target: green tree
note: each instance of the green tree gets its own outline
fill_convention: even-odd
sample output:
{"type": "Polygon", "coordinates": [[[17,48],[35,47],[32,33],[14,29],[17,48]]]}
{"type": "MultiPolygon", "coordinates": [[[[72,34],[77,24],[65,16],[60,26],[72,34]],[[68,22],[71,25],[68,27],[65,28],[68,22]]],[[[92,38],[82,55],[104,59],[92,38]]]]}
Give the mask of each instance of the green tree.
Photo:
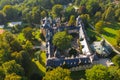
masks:
{"type": "Polygon", "coordinates": [[[110,76],[110,80],[120,80],[120,69],[116,66],[110,66],[108,69],[110,76]]]}
{"type": "Polygon", "coordinates": [[[2,64],[2,66],[4,70],[6,75],[8,74],[17,73],[15,74],[19,75],[23,76],[24,74],[24,69],[20,66],[22,65],[17,64],[15,60],[11,60],[11,61],[6,62],[2,64]]]}
{"type": "Polygon", "coordinates": [[[63,51],[63,50],[67,49],[71,46],[71,42],[72,36],[67,34],[67,32],[65,31],[61,32],[57,32],[53,37],[53,41],[52,41],[54,45],[55,46],[59,49],[63,51]]]}
{"type": "Polygon", "coordinates": [[[6,75],[5,79],[3,80],[22,80],[22,77],[18,75],[17,75],[14,73],[6,75]]]}
{"type": "Polygon", "coordinates": [[[41,16],[42,18],[47,17],[47,12],[46,11],[42,11],[41,14],[41,16]]]}
{"type": "Polygon", "coordinates": [[[69,17],[72,15],[75,15],[76,14],[75,10],[73,6],[68,6],[65,10],[65,14],[64,15],[67,21],[68,19],[69,21],[69,17]]]}
{"type": "Polygon", "coordinates": [[[2,26],[5,22],[5,15],[6,17],[5,12],[4,14],[1,10],[0,13],[0,23],[2,26]]]}
{"type": "Polygon", "coordinates": [[[112,60],[116,66],[120,67],[120,55],[117,55],[113,57],[112,60]]]}
{"type": "Polygon", "coordinates": [[[2,67],[0,65],[0,80],[4,80],[5,74],[5,73],[2,67]]]}
{"type": "Polygon", "coordinates": [[[29,73],[30,69],[29,70],[28,66],[31,66],[30,54],[28,53],[24,50],[23,50],[19,52],[22,56],[22,66],[24,69],[25,73],[29,73]]]}
{"type": "Polygon", "coordinates": [[[71,48],[69,52],[70,56],[74,55],[75,57],[77,54],[77,50],[72,48],[71,48]]]}
{"type": "Polygon", "coordinates": [[[117,34],[118,32],[118,34],[116,38],[117,44],[117,46],[120,46],[120,30],[118,30],[117,34]]]}
{"type": "Polygon", "coordinates": [[[33,29],[29,27],[25,28],[24,28],[22,32],[23,32],[24,35],[27,40],[32,41],[34,40],[33,29]]]}
{"type": "Polygon", "coordinates": [[[54,17],[60,17],[61,18],[62,17],[63,7],[62,5],[58,4],[54,5],[52,8],[52,12],[54,17]]]}
{"type": "Polygon", "coordinates": [[[102,65],[96,65],[94,66],[93,67],[93,68],[86,70],[86,74],[84,75],[86,75],[86,79],[89,80],[110,80],[109,73],[107,69],[108,68],[102,65]]]}
{"type": "Polygon", "coordinates": [[[88,9],[89,14],[94,15],[98,10],[99,12],[100,8],[99,3],[95,0],[89,0],[91,1],[87,1],[86,5],[87,11],[88,9]]]}
{"type": "Polygon", "coordinates": [[[79,6],[81,1],[82,0],[75,0],[75,3],[73,3],[77,6],[79,6]]]}
{"type": "Polygon", "coordinates": [[[33,46],[31,42],[30,41],[26,41],[26,44],[24,46],[24,50],[28,53],[32,53],[33,51],[33,46]]]}
{"type": "Polygon", "coordinates": [[[11,55],[12,59],[16,61],[17,63],[22,64],[22,59],[23,61],[22,54],[18,52],[13,52],[11,55]]]}
{"type": "Polygon", "coordinates": [[[102,14],[99,10],[97,13],[96,11],[95,17],[96,21],[100,20],[101,18],[102,14]]]}
{"type": "Polygon", "coordinates": [[[59,67],[51,71],[48,71],[43,79],[44,80],[72,80],[70,76],[70,71],[67,69],[63,69],[59,67]]]}
{"type": "Polygon", "coordinates": [[[32,20],[32,22],[36,24],[39,24],[40,22],[40,17],[41,19],[40,13],[40,9],[37,7],[33,7],[32,12],[32,16],[31,14],[32,20]]]}
{"type": "Polygon", "coordinates": [[[78,13],[81,14],[86,14],[87,12],[86,6],[84,5],[83,5],[79,7],[78,13]]]}
{"type": "Polygon", "coordinates": [[[111,5],[110,7],[108,7],[105,11],[102,16],[102,19],[108,21],[114,20],[114,12],[113,14],[114,10],[111,5]]]}
{"type": "Polygon", "coordinates": [[[9,20],[14,20],[18,18],[19,11],[17,9],[10,5],[5,5],[3,9],[3,11],[6,15],[6,19],[9,20]]]}
{"type": "Polygon", "coordinates": [[[15,52],[13,51],[18,51],[18,52],[22,50],[22,45],[20,44],[21,43],[16,40],[14,40],[10,42],[10,46],[12,51],[15,52]]]}
{"type": "Polygon", "coordinates": [[[70,19],[68,23],[69,26],[75,26],[76,22],[75,20],[75,16],[73,15],[72,15],[71,14],[70,19]]]}
{"type": "Polygon", "coordinates": [[[15,36],[10,32],[7,32],[7,31],[3,34],[4,38],[3,38],[5,42],[10,43],[11,42],[15,40],[15,36]],[[7,41],[5,41],[5,40],[6,40],[7,41]]]}
{"type": "Polygon", "coordinates": [[[88,22],[90,22],[90,15],[88,14],[81,14],[80,16],[83,22],[86,27],[88,26],[88,22]]]}
{"type": "Polygon", "coordinates": [[[95,24],[95,28],[98,33],[102,33],[103,31],[103,21],[100,21],[95,24]]]}
{"type": "Polygon", "coordinates": [[[115,19],[118,21],[120,21],[120,9],[117,9],[115,12],[115,19]]]}

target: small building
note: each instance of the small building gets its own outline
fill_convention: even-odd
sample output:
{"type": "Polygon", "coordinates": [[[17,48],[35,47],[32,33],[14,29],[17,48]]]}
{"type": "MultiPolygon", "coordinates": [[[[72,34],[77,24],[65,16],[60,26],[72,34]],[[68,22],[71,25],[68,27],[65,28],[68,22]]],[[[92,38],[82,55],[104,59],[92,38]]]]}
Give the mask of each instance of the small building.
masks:
{"type": "Polygon", "coordinates": [[[5,26],[6,25],[0,25],[0,29],[3,29],[5,26]]]}
{"type": "Polygon", "coordinates": [[[102,57],[106,57],[110,55],[112,51],[112,48],[104,41],[106,40],[100,40],[102,41],[94,42],[93,43],[91,46],[92,50],[102,57]]]}
{"type": "Polygon", "coordinates": [[[17,25],[21,25],[23,23],[20,21],[18,22],[10,22],[8,23],[8,27],[13,27],[17,25]]]}

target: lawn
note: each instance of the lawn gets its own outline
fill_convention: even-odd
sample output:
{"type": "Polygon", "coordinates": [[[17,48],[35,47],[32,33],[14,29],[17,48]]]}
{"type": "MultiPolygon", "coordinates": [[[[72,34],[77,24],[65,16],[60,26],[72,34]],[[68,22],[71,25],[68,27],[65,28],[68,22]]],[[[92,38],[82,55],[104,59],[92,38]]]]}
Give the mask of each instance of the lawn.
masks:
{"type": "Polygon", "coordinates": [[[86,79],[85,78],[85,70],[80,70],[82,71],[77,71],[71,72],[71,78],[74,80],[80,80],[82,78],[86,79]]]}
{"type": "Polygon", "coordinates": [[[120,24],[116,23],[113,23],[111,24],[104,26],[103,30],[104,28],[104,33],[101,34],[106,38],[104,39],[107,39],[112,45],[116,45],[116,41],[117,31],[120,30],[120,24]]]}

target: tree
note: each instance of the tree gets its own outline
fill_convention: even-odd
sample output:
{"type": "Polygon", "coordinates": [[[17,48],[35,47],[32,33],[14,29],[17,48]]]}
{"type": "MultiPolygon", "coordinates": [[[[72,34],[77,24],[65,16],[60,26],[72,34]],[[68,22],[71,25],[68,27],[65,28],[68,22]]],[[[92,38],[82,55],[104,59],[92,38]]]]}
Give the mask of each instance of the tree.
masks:
{"type": "Polygon", "coordinates": [[[117,34],[118,32],[118,34],[116,38],[117,44],[117,46],[120,46],[120,30],[118,30],[117,34]]]}
{"type": "Polygon", "coordinates": [[[31,62],[29,53],[28,53],[24,50],[23,50],[19,52],[22,56],[22,66],[24,69],[25,73],[28,73],[29,71],[28,65],[29,66],[31,66],[31,62]]]}
{"type": "Polygon", "coordinates": [[[24,50],[28,53],[32,53],[33,51],[33,46],[31,42],[30,41],[26,41],[26,44],[24,46],[24,50]]]}
{"type": "Polygon", "coordinates": [[[62,17],[63,7],[62,5],[58,4],[54,5],[52,8],[52,12],[54,17],[60,17],[61,18],[62,17]]]}
{"type": "Polygon", "coordinates": [[[44,80],[72,80],[70,76],[70,71],[67,69],[63,69],[59,67],[51,71],[48,71],[43,79],[44,80]]]}
{"type": "Polygon", "coordinates": [[[14,20],[18,18],[19,11],[10,5],[5,5],[3,9],[3,11],[6,15],[6,19],[9,20],[14,20]]]}
{"type": "Polygon", "coordinates": [[[88,9],[89,14],[93,15],[98,11],[100,11],[101,7],[100,7],[98,2],[95,0],[89,0],[91,1],[87,1],[86,5],[87,11],[88,9]]]}
{"type": "Polygon", "coordinates": [[[108,69],[108,71],[110,75],[110,80],[120,80],[120,69],[116,66],[110,66],[108,69]]]}
{"type": "Polygon", "coordinates": [[[79,7],[78,13],[81,14],[86,14],[87,12],[86,6],[84,5],[83,5],[79,7]]]}
{"type": "Polygon", "coordinates": [[[10,42],[10,46],[12,51],[15,52],[13,51],[18,51],[18,52],[22,50],[22,46],[21,46],[20,42],[16,41],[18,40],[14,40],[10,42]]]}
{"type": "Polygon", "coordinates": [[[69,19],[71,15],[75,15],[76,14],[75,10],[73,6],[68,6],[65,10],[65,14],[64,15],[67,21],[68,19],[69,21],[69,19]]]}
{"type": "Polygon", "coordinates": [[[117,55],[113,57],[112,60],[116,66],[120,67],[120,55],[117,55]]]}
{"type": "Polygon", "coordinates": [[[114,20],[114,12],[113,14],[114,10],[111,5],[110,7],[108,7],[105,11],[102,16],[102,19],[108,21],[114,20]]]}
{"type": "Polygon", "coordinates": [[[9,43],[15,40],[15,36],[10,32],[6,32],[3,34],[4,38],[2,39],[7,40],[5,42],[9,43]]]}
{"type": "Polygon", "coordinates": [[[103,31],[103,21],[100,21],[95,24],[95,28],[98,33],[102,33],[103,31]]]}
{"type": "Polygon", "coordinates": [[[3,80],[4,80],[5,74],[5,73],[2,67],[0,67],[0,79],[3,80]]]}
{"type": "Polygon", "coordinates": [[[82,20],[85,26],[88,26],[88,22],[90,21],[90,15],[88,14],[81,14],[80,17],[82,20]]]}
{"type": "Polygon", "coordinates": [[[33,7],[32,12],[32,16],[31,14],[32,20],[32,22],[36,24],[39,24],[40,22],[40,17],[41,19],[40,13],[40,9],[37,7],[33,7]]]}
{"type": "Polygon", "coordinates": [[[79,6],[81,1],[82,0],[75,0],[75,3],[73,3],[77,6],[79,6]]]}
{"type": "Polygon", "coordinates": [[[72,16],[71,14],[70,19],[68,23],[69,26],[75,26],[75,22],[76,24],[75,20],[75,16],[73,14],[72,16]]]}
{"type": "Polygon", "coordinates": [[[110,80],[109,73],[107,69],[108,68],[102,65],[96,65],[94,66],[93,67],[93,68],[86,70],[86,74],[84,75],[86,75],[86,79],[89,80],[110,80]]]}
{"type": "Polygon", "coordinates": [[[5,22],[5,15],[6,17],[5,12],[4,14],[1,10],[0,13],[0,25],[3,25],[5,22]]]}
{"type": "Polygon", "coordinates": [[[77,50],[72,48],[71,48],[69,52],[70,56],[74,55],[75,57],[77,54],[77,50]]]}
{"type": "Polygon", "coordinates": [[[99,10],[97,13],[96,11],[95,17],[96,21],[100,20],[101,18],[102,14],[99,10]]]}
{"type": "Polygon", "coordinates": [[[42,19],[43,18],[47,16],[47,12],[46,11],[42,11],[41,14],[42,19]]]}
{"type": "Polygon", "coordinates": [[[117,9],[115,12],[115,19],[118,21],[120,21],[120,9],[117,9]]]}
{"type": "Polygon", "coordinates": [[[72,36],[67,34],[68,33],[64,31],[62,32],[57,32],[53,37],[53,42],[52,40],[54,47],[55,45],[58,49],[63,51],[63,50],[67,49],[71,46],[71,42],[72,36]]]}
{"type": "Polygon", "coordinates": [[[24,69],[20,66],[22,65],[17,64],[15,60],[11,60],[11,61],[6,62],[2,64],[2,66],[4,70],[6,75],[8,74],[17,73],[15,74],[19,75],[23,76],[24,74],[24,69]]]}
{"type": "Polygon", "coordinates": [[[6,75],[5,79],[3,80],[22,80],[22,77],[18,75],[17,75],[14,73],[6,75]]]}
{"type": "Polygon", "coordinates": [[[22,31],[26,39],[30,41],[33,41],[34,39],[33,33],[33,29],[29,27],[25,28],[24,27],[23,31],[22,31]]]}
{"type": "Polygon", "coordinates": [[[23,58],[21,53],[17,52],[13,52],[11,55],[12,59],[16,61],[17,63],[22,64],[22,62],[23,58]]]}

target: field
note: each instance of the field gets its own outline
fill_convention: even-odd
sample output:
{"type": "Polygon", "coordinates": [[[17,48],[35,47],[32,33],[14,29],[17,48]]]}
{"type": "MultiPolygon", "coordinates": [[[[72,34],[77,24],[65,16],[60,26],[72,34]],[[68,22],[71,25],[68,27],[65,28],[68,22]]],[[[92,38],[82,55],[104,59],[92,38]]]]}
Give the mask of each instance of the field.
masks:
{"type": "Polygon", "coordinates": [[[104,33],[101,34],[106,38],[104,39],[107,39],[112,45],[116,45],[116,36],[118,35],[117,32],[119,29],[120,31],[120,24],[116,23],[111,23],[111,24],[104,26],[103,30],[104,28],[104,33]]]}

